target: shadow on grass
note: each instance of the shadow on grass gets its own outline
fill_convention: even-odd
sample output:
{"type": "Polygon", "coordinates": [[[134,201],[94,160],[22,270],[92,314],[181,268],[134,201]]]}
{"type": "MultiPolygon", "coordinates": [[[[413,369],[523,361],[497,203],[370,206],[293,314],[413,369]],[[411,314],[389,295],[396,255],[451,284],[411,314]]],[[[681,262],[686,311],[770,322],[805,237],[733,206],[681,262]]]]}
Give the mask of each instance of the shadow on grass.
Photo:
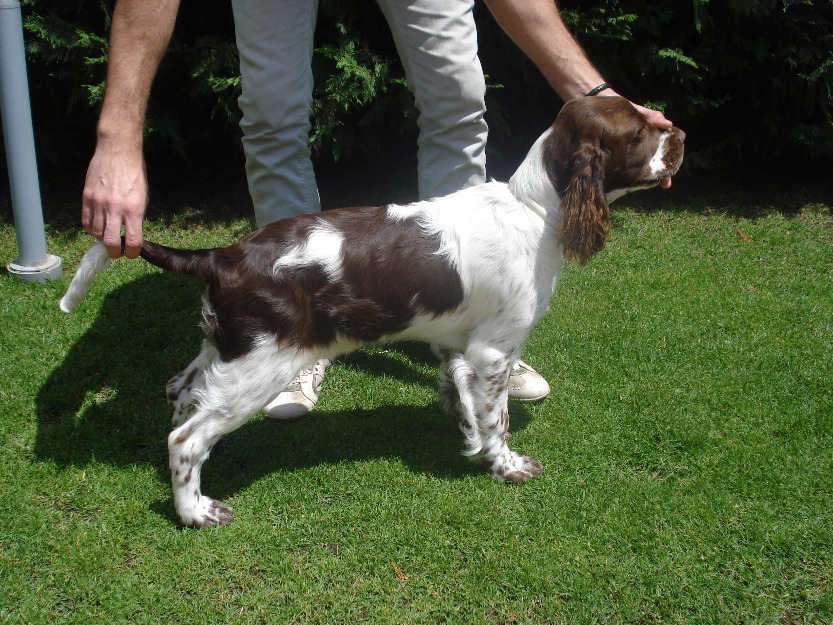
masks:
{"type": "MultiPolygon", "coordinates": [[[[35,453],[61,466],[84,466],[90,463],[105,463],[117,466],[144,464],[156,467],[161,481],[168,482],[167,435],[170,429],[170,412],[164,396],[164,384],[196,355],[202,336],[198,326],[201,283],[190,278],[168,274],[152,274],[118,288],[107,296],[94,322],[51,373],[36,397],[38,424],[35,453]]],[[[426,406],[397,404],[337,411],[317,410],[310,418],[289,424],[260,418],[231,434],[205,466],[206,492],[226,498],[267,474],[326,464],[381,458],[398,458],[412,470],[453,480],[480,471],[461,456],[462,438],[456,423],[436,402],[426,406]]],[[[356,352],[342,358],[351,369],[433,389],[437,379],[416,365],[434,360],[426,346],[404,343],[396,346],[396,357],[376,352],[356,352]]],[[[522,405],[512,405],[513,431],[524,427],[529,417],[522,405]]],[[[173,517],[172,506],[165,513],[173,517]]]]}

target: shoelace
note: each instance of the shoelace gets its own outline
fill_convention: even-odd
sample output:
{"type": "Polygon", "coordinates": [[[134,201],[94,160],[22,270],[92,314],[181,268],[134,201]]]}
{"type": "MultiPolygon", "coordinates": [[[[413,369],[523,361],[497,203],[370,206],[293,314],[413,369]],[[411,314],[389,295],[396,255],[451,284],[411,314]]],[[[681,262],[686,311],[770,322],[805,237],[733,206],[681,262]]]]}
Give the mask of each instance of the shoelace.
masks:
{"type": "Polygon", "coordinates": [[[302,369],[285,389],[284,392],[292,392],[301,391],[301,378],[305,376],[313,376],[312,384],[313,388],[317,393],[320,389],[321,383],[323,379],[323,369],[320,365],[316,363],[313,368],[302,369]]]}

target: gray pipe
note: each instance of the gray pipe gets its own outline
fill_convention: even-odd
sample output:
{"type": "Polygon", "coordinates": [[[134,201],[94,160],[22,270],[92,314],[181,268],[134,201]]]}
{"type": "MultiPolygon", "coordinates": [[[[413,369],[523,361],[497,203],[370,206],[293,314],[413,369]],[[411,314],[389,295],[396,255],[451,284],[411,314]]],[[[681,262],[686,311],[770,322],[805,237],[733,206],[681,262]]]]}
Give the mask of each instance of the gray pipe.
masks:
{"type": "Polygon", "coordinates": [[[61,259],[47,253],[33,133],[24,46],[21,7],[19,0],[0,0],[0,105],[13,211],[19,257],[8,265],[9,273],[25,281],[43,281],[61,276],[61,259]]]}

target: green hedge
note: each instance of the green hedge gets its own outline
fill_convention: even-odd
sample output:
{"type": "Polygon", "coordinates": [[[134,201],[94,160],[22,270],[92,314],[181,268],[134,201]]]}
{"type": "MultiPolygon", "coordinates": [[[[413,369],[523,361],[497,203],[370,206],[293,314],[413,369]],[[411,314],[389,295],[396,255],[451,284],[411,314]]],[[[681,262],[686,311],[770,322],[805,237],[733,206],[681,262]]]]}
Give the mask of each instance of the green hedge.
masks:
{"type": "MultiPolygon", "coordinates": [[[[742,156],[744,161],[769,159],[787,155],[809,160],[833,158],[833,0],[745,0],[675,2],[671,0],[563,0],[560,5],[566,22],[598,66],[619,91],[634,100],[656,106],[689,132],[689,162],[706,167],[720,165],[742,156]]],[[[379,10],[369,2],[321,1],[314,67],[316,77],[313,142],[316,153],[339,158],[355,151],[380,149],[389,135],[414,130],[416,115],[390,35],[379,10]]],[[[42,155],[88,154],[103,86],[112,0],[23,0],[34,113],[42,155]]],[[[229,1],[183,2],[172,43],[157,77],[149,108],[146,141],[148,148],[186,154],[198,145],[237,138],[239,80],[229,1]]],[[[489,118],[496,144],[512,130],[513,141],[525,140],[539,132],[538,120],[552,117],[560,104],[537,72],[497,27],[484,6],[476,5],[482,60],[489,79],[489,118]]]]}

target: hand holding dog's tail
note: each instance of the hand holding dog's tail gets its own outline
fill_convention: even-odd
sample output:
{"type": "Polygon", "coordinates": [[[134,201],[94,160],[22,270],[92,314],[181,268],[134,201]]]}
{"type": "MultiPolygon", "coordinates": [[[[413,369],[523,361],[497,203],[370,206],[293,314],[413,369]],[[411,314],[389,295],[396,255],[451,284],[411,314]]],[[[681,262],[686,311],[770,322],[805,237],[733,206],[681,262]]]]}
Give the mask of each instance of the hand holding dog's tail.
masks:
{"type": "MultiPolygon", "coordinates": [[[[214,250],[180,250],[144,241],[140,253],[141,257],[152,264],[175,273],[191,275],[208,280],[213,274],[212,258],[214,250]]],[[[90,250],[83,257],[66,293],[60,302],[60,307],[63,312],[69,313],[73,311],[85,296],[93,279],[108,267],[111,259],[103,242],[96,242],[90,250]]]]}

